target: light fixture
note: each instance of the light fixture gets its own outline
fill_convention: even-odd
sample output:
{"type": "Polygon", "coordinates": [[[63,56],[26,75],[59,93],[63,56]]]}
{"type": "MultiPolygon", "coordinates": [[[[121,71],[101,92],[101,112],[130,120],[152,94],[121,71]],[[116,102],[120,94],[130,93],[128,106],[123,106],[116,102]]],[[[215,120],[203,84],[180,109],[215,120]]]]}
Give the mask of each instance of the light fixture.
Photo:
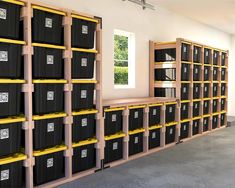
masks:
{"type": "MultiPolygon", "coordinates": [[[[128,1],[130,1],[131,2],[139,5],[142,6],[143,9],[149,8],[147,9],[155,10],[155,7],[152,5],[146,2],[146,0],[127,0],[128,1]]],[[[122,0],[125,1],[127,1],[126,0],[122,0]]]]}

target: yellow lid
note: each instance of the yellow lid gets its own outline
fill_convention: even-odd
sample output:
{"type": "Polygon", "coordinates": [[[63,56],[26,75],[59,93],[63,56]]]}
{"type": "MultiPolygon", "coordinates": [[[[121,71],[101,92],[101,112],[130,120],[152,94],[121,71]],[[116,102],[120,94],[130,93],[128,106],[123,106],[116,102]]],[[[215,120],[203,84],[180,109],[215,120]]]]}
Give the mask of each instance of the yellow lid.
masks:
{"type": "Polygon", "coordinates": [[[49,80],[46,79],[44,80],[33,80],[33,83],[36,84],[66,84],[67,82],[67,80],[57,80],[47,79],[49,80]]]}
{"type": "Polygon", "coordinates": [[[18,5],[23,6],[26,4],[20,1],[12,0],[3,0],[1,1],[5,2],[18,5]]]}
{"type": "Polygon", "coordinates": [[[105,136],[105,141],[116,139],[125,137],[126,135],[123,133],[118,133],[113,135],[107,136],[105,136]]]}
{"type": "Polygon", "coordinates": [[[36,5],[33,5],[32,8],[34,9],[43,11],[51,13],[60,15],[65,16],[66,16],[66,13],[61,11],[56,10],[44,7],[36,5]]]}
{"type": "Polygon", "coordinates": [[[25,45],[27,43],[24,41],[10,39],[0,38],[0,42],[4,43],[17,44],[21,45],[25,45]]]}
{"type": "Polygon", "coordinates": [[[108,112],[121,111],[125,110],[125,108],[123,107],[117,107],[115,108],[106,108],[105,107],[104,112],[108,112]]]}
{"type": "Polygon", "coordinates": [[[26,121],[26,118],[24,117],[10,117],[6,118],[0,119],[0,124],[4,124],[17,123],[26,121]]]}
{"type": "Polygon", "coordinates": [[[97,23],[99,22],[97,19],[86,17],[74,14],[70,15],[72,16],[72,18],[80,19],[83,20],[97,23]]]}
{"type": "Polygon", "coordinates": [[[159,129],[163,127],[162,125],[155,125],[150,127],[147,129],[152,130],[159,129]]]}
{"type": "Polygon", "coordinates": [[[145,132],[145,129],[143,128],[139,128],[141,129],[138,129],[131,131],[128,132],[129,135],[132,135],[145,132]]]}
{"type": "Polygon", "coordinates": [[[25,80],[13,79],[0,79],[0,83],[3,84],[23,84],[27,82],[25,80]]]}
{"type": "Polygon", "coordinates": [[[178,122],[173,122],[165,124],[166,127],[173,126],[178,124],[178,122]]]}
{"type": "Polygon", "coordinates": [[[85,110],[74,112],[72,112],[73,117],[74,116],[83,115],[94,114],[98,113],[98,110],[94,109],[88,109],[90,110],[85,110]]]}
{"type": "Polygon", "coordinates": [[[185,120],[181,120],[180,123],[190,122],[192,120],[190,119],[183,119],[185,120]]]}
{"type": "Polygon", "coordinates": [[[192,118],[192,120],[197,120],[202,118],[202,116],[200,116],[192,118]]]}
{"type": "Polygon", "coordinates": [[[0,158],[0,165],[3,165],[16,162],[21,161],[27,159],[27,156],[23,154],[19,153],[15,154],[14,155],[2,158],[0,158]]]}
{"type": "Polygon", "coordinates": [[[48,48],[59,49],[64,50],[67,48],[64,46],[54,45],[50,44],[36,43],[32,43],[32,46],[37,47],[41,47],[48,48]]]}
{"type": "Polygon", "coordinates": [[[98,53],[98,51],[94,49],[88,49],[76,48],[72,48],[72,51],[82,52],[89,53],[98,53]]]}
{"type": "Polygon", "coordinates": [[[77,80],[73,79],[72,82],[74,84],[92,84],[92,83],[96,84],[97,82],[97,80],[77,80]]]}
{"type": "Polygon", "coordinates": [[[33,118],[33,120],[37,121],[38,120],[50,119],[59,118],[65,117],[68,115],[65,113],[55,113],[51,114],[39,115],[34,115],[33,118]]]}
{"type": "Polygon", "coordinates": [[[42,150],[35,151],[33,152],[33,156],[37,157],[40,156],[49,154],[58,152],[63,151],[67,149],[67,146],[63,145],[58,145],[60,146],[57,146],[50,148],[42,150]]]}
{"type": "Polygon", "coordinates": [[[73,143],[72,147],[75,148],[75,147],[79,147],[83,146],[97,143],[99,141],[97,139],[93,138],[94,139],[90,139],[76,143],[73,143]]]}
{"type": "Polygon", "coordinates": [[[145,105],[137,105],[133,106],[129,106],[128,108],[130,109],[134,109],[145,108],[147,106],[145,105]]]}
{"type": "Polygon", "coordinates": [[[150,104],[147,106],[152,107],[163,106],[163,104],[161,103],[157,103],[155,104],[150,104]]]}

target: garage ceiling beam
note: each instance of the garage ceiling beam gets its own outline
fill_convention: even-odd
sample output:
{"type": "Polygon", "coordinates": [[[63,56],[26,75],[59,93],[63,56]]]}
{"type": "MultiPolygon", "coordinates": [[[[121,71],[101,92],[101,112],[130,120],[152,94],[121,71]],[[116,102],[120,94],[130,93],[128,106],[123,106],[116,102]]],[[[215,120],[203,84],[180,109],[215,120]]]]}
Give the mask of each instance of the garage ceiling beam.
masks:
{"type": "Polygon", "coordinates": [[[146,2],[146,0],[122,0],[125,1],[130,1],[131,2],[139,5],[142,6],[143,9],[149,8],[147,9],[155,10],[155,7],[152,5],[146,2]]]}

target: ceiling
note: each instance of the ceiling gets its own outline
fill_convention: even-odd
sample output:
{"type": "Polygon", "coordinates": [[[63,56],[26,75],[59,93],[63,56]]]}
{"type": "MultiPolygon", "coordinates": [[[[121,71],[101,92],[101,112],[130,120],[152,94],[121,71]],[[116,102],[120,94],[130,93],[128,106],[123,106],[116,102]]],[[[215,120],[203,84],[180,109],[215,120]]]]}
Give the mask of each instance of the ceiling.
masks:
{"type": "Polygon", "coordinates": [[[165,8],[169,10],[193,19],[211,26],[219,29],[223,31],[231,34],[235,34],[235,0],[147,0],[148,3],[151,3],[155,5],[157,11],[157,6],[160,6],[165,8]]]}

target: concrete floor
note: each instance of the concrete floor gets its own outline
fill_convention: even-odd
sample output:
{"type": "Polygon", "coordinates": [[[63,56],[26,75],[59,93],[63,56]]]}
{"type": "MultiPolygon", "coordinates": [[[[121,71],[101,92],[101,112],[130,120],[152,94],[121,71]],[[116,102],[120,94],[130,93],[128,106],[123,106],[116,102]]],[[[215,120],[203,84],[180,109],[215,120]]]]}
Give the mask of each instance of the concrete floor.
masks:
{"type": "Polygon", "coordinates": [[[183,143],[174,147],[168,149],[127,163],[117,167],[109,169],[61,186],[59,188],[235,188],[235,126],[223,129],[203,137],[200,137],[188,142],[183,143]]]}

